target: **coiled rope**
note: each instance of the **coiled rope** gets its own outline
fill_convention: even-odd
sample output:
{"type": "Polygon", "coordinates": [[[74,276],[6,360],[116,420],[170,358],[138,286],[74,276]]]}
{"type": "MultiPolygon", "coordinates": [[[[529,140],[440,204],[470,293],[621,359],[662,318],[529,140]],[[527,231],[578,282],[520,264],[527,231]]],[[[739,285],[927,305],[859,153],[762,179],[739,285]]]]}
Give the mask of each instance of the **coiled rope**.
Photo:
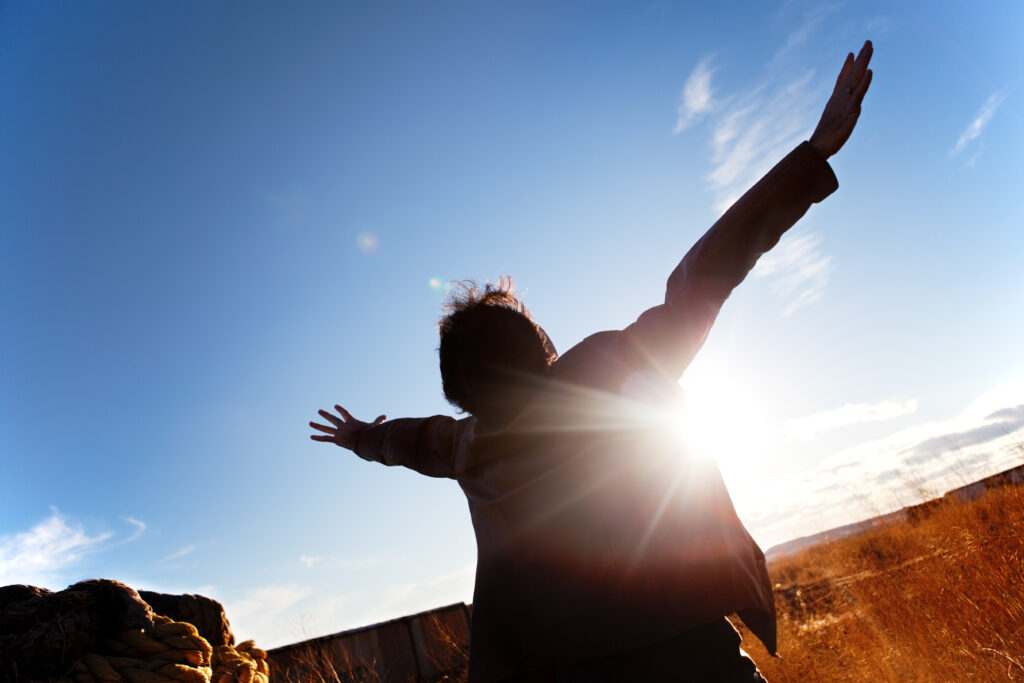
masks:
{"type": "Polygon", "coordinates": [[[214,648],[201,636],[193,625],[185,622],[176,622],[159,615],[154,617],[154,625],[151,629],[125,631],[102,642],[99,648],[102,652],[87,653],[74,663],[68,677],[76,683],[269,683],[269,669],[265,651],[255,647],[253,641],[245,641],[237,646],[223,645],[214,648]]]}
{"type": "Polygon", "coordinates": [[[0,641],[13,656],[10,662],[0,660],[0,679],[20,670],[19,681],[44,679],[64,683],[269,683],[269,667],[266,653],[249,640],[234,646],[230,629],[219,603],[200,596],[182,596],[196,603],[203,601],[210,603],[221,616],[211,622],[218,628],[210,636],[224,643],[213,647],[194,624],[153,613],[132,588],[114,581],[91,581],[78,584],[58,593],[22,586],[0,587],[0,602],[4,608],[4,618],[0,620],[0,641]],[[65,629],[67,624],[79,624],[78,634],[65,629]],[[120,624],[120,629],[107,627],[103,624],[120,624]],[[77,650],[68,646],[73,642],[78,643],[77,650]]]}
{"type": "Polygon", "coordinates": [[[224,645],[214,648],[213,657],[213,670],[212,683],[269,683],[269,665],[267,659],[267,652],[254,646],[254,641],[246,640],[236,646],[224,645]]]}

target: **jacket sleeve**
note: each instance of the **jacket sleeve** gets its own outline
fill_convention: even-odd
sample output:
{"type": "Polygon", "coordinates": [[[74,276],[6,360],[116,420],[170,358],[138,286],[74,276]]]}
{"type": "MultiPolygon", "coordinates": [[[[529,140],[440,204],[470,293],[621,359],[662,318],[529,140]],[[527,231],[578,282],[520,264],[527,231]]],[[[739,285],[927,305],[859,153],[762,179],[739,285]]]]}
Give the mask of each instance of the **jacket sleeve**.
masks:
{"type": "Polygon", "coordinates": [[[356,432],[352,450],[361,458],[391,466],[400,465],[431,477],[455,478],[460,456],[466,453],[473,434],[473,417],[460,420],[439,415],[425,418],[399,418],[374,425],[370,424],[356,432]]]}
{"type": "Polygon", "coordinates": [[[822,201],[839,186],[829,165],[810,143],[804,142],[785,157],[725,212],[721,217],[690,249],[668,279],[665,303],[645,311],[626,331],[625,339],[633,355],[641,364],[678,379],[702,346],[721,307],[734,288],[742,282],[759,257],[776,245],[782,235],[803,216],[812,204],[822,201]]]}

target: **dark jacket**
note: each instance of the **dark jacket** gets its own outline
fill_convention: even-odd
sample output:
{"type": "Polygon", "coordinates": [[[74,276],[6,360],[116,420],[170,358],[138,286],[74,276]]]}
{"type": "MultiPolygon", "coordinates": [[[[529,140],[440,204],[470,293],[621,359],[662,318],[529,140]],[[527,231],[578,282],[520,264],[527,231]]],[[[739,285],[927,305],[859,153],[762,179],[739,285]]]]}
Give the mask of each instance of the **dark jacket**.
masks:
{"type": "Polygon", "coordinates": [[[478,545],[471,646],[470,681],[492,681],[651,645],[735,611],[773,654],[776,648],[775,611],[764,556],[737,516],[716,464],[690,451],[667,430],[679,393],[677,381],[702,345],[723,303],[754,265],[808,209],[838,188],[832,169],[809,143],[802,143],[738,200],[687,253],[668,279],[665,302],[648,310],[624,330],[601,332],[588,337],[558,358],[532,401],[513,422],[496,431],[481,432],[474,417],[457,420],[445,416],[397,419],[359,431],[354,450],[363,458],[457,480],[468,498],[478,545]]]}

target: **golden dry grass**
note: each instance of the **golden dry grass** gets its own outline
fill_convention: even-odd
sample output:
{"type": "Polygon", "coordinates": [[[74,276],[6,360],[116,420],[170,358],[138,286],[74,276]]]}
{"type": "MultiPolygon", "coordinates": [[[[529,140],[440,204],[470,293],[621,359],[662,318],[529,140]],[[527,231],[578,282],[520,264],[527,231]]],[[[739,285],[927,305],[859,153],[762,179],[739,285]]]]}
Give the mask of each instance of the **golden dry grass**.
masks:
{"type": "MultiPolygon", "coordinates": [[[[751,634],[744,632],[744,646],[771,683],[865,681],[894,681],[907,682],[1024,680],[1024,486],[995,489],[976,501],[941,500],[928,508],[928,514],[912,522],[901,522],[807,549],[768,565],[775,585],[781,658],[771,658],[751,634]]],[[[368,671],[315,657],[312,651],[302,674],[277,678],[305,683],[343,683],[381,680],[368,671]]],[[[446,662],[444,681],[464,681],[468,649],[462,643],[452,649],[457,661],[446,662]]]]}
{"type": "Polygon", "coordinates": [[[780,659],[771,658],[752,636],[745,634],[744,644],[770,683],[826,681],[973,681],[1024,680],[1024,486],[992,490],[973,503],[942,499],[923,519],[891,525],[811,548],[770,564],[778,613],[780,659]]]}

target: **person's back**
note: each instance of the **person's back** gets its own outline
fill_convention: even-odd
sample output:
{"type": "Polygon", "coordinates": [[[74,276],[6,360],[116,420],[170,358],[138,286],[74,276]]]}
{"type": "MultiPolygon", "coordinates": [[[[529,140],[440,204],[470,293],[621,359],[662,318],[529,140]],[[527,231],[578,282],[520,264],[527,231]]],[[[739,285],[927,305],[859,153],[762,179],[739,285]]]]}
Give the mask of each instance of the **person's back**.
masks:
{"type": "MultiPolygon", "coordinates": [[[[471,667],[485,680],[497,680],[527,671],[542,671],[659,642],[739,609],[762,612],[761,624],[773,620],[771,593],[761,554],[737,518],[715,463],[690,454],[666,427],[666,409],[662,400],[666,392],[678,391],[678,385],[654,374],[636,379],[633,396],[622,396],[621,381],[615,386],[594,382],[608,376],[615,350],[600,342],[579,350],[589,356],[576,367],[590,367],[586,378],[565,376],[556,360],[548,383],[514,421],[493,433],[474,434],[469,459],[472,465],[456,477],[468,497],[479,549],[473,620],[474,649],[471,667]]],[[[761,629],[769,643],[774,636],[761,629]]]]}
{"type": "Polygon", "coordinates": [[[669,277],[665,302],[646,311],[627,329],[595,333],[558,358],[545,332],[534,324],[505,281],[497,288],[463,290],[441,323],[441,371],[446,398],[472,416],[459,420],[443,416],[362,423],[337,405],[341,418],[321,409],[331,426],[311,422],[318,440],[336,443],[367,459],[458,481],[469,501],[478,548],[469,680],[596,680],[601,671],[610,680],[677,680],[684,672],[693,680],[760,680],[759,674],[738,648],[739,638],[723,617],[735,611],[773,654],[776,646],[774,605],[763,555],[737,517],[716,465],[688,451],[663,427],[679,392],[677,381],[704,342],[722,304],[758,260],[810,208],[838,187],[826,160],[844,144],[856,122],[869,81],[870,42],[855,62],[850,54],[811,141],[800,144],[728,210],[691,249],[669,277]]]}

